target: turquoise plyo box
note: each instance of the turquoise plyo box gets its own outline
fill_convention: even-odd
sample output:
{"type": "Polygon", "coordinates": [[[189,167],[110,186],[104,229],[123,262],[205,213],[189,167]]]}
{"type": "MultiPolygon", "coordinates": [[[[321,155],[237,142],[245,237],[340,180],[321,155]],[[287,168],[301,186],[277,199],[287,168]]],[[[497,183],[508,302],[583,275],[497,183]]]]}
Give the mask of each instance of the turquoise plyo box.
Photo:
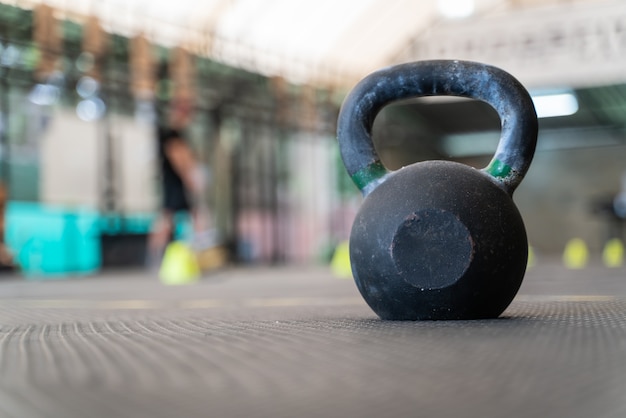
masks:
{"type": "Polygon", "coordinates": [[[5,217],[6,226],[5,242],[13,253],[16,262],[25,276],[32,278],[50,278],[93,273],[101,267],[99,219],[97,212],[86,210],[74,210],[26,202],[9,202],[5,217]]]}

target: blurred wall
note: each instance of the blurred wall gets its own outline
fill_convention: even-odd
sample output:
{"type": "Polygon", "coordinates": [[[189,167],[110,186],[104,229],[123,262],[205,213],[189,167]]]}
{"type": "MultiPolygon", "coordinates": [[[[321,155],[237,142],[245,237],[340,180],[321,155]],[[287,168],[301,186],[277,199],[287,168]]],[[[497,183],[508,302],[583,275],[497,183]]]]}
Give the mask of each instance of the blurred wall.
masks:
{"type": "Polygon", "coordinates": [[[514,198],[525,220],[530,243],[540,251],[551,253],[562,252],[566,241],[575,237],[583,238],[592,251],[598,253],[609,237],[610,222],[608,216],[600,211],[599,205],[610,200],[620,190],[620,178],[626,167],[626,146],[614,146],[610,147],[587,148],[538,152],[525,179],[515,194],[514,198]]]}
{"type": "Polygon", "coordinates": [[[51,120],[48,128],[43,134],[41,139],[40,194],[41,202],[66,206],[85,206],[96,209],[99,203],[100,166],[98,154],[99,142],[98,124],[81,121],[72,109],[64,109],[58,108],[51,120]]]}
{"type": "MultiPolygon", "coordinates": [[[[48,128],[41,137],[40,198],[42,203],[73,207],[102,208],[104,203],[105,175],[105,125],[101,122],[85,122],[78,118],[73,108],[64,108],[58,107],[55,111],[48,128]]],[[[115,210],[128,212],[147,212],[155,209],[157,196],[153,131],[150,126],[136,122],[133,118],[114,114],[108,124],[109,134],[112,140],[111,153],[113,157],[112,175],[115,210]]]]}
{"type": "Polygon", "coordinates": [[[157,208],[160,192],[157,181],[158,172],[157,167],[156,133],[152,125],[137,120],[128,116],[114,115],[111,122],[113,144],[115,181],[117,201],[117,209],[125,213],[134,212],[151,212],[157,208]]]}

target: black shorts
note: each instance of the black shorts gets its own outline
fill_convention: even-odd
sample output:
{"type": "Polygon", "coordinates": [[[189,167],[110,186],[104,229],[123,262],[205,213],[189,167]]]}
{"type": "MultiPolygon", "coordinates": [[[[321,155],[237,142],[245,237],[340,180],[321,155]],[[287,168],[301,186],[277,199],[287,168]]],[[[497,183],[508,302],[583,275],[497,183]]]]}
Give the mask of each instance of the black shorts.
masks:
{"type": "Polygon", "coordinates": [[[181,211],[189,211],[191,207],[189,200],[185,191],[183,188],[171,188],[164,190],[163,201],[163,208],[170,211],[174,212],[181,211]]]}

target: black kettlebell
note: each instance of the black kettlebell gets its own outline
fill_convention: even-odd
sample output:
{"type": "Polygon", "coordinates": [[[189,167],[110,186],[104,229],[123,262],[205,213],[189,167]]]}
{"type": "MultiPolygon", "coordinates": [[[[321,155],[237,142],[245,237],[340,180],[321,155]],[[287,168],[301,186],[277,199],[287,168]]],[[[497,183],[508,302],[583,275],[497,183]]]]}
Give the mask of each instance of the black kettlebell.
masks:
{"type": "Polygon", "coordinates": [[[432,320],[494,318],[499,316],[513,300],[521,284],[527,266],[528,242],[522,218],[512,200],[512,194],[523,178],[531,162],[536,145],[538,126],[534,105],[527,91],[514,77],[500,69],[475,62],[437,60],[403,64],[383,69],[366,77],[352,90],[343,103],[338,120],[338,137],[342,158],[349,174],[365,197],[353,224],[350,239],[350,257],[353,275],[360,293],[379,318],[393,320],[432,320]],[[374,148],[370,133],[376,114],[386,105],[396,100],[435,95],[462,96],[484,101],[497,110],[501,120],[501,138],[494,157],[486,168],[480,170],[451,161],[428,161],[416,163],[391,172],[383,166],[374,148]]]}

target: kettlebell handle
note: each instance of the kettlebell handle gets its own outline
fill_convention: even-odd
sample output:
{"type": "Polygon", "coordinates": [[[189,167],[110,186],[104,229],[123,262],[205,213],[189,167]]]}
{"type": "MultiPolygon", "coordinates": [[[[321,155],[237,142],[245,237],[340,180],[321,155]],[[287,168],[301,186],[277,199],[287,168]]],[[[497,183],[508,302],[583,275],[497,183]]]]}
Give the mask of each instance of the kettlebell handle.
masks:
{"type": "Polygon", "coordinates": [[[371,135],[375,117],[383,107],[397,100],[436,95],[468,97],[486,102],[496,110],[501,120],[501,136],[494,156],[484,171],[495,179],[510,196],[522,180],[532,160],[536,146],[538,127],[536,112],[530,95],[520,82],[507,72],[495,67],[475,62],[450,60],[432,60],[407,63],[385,68],[371,74],[358,83],[345,99],[339,114],[337,132],[342,159],[351,178],[364,195],[368,194],[384,181],[389,172],[383,165],[375,150],[371,135]]]}

